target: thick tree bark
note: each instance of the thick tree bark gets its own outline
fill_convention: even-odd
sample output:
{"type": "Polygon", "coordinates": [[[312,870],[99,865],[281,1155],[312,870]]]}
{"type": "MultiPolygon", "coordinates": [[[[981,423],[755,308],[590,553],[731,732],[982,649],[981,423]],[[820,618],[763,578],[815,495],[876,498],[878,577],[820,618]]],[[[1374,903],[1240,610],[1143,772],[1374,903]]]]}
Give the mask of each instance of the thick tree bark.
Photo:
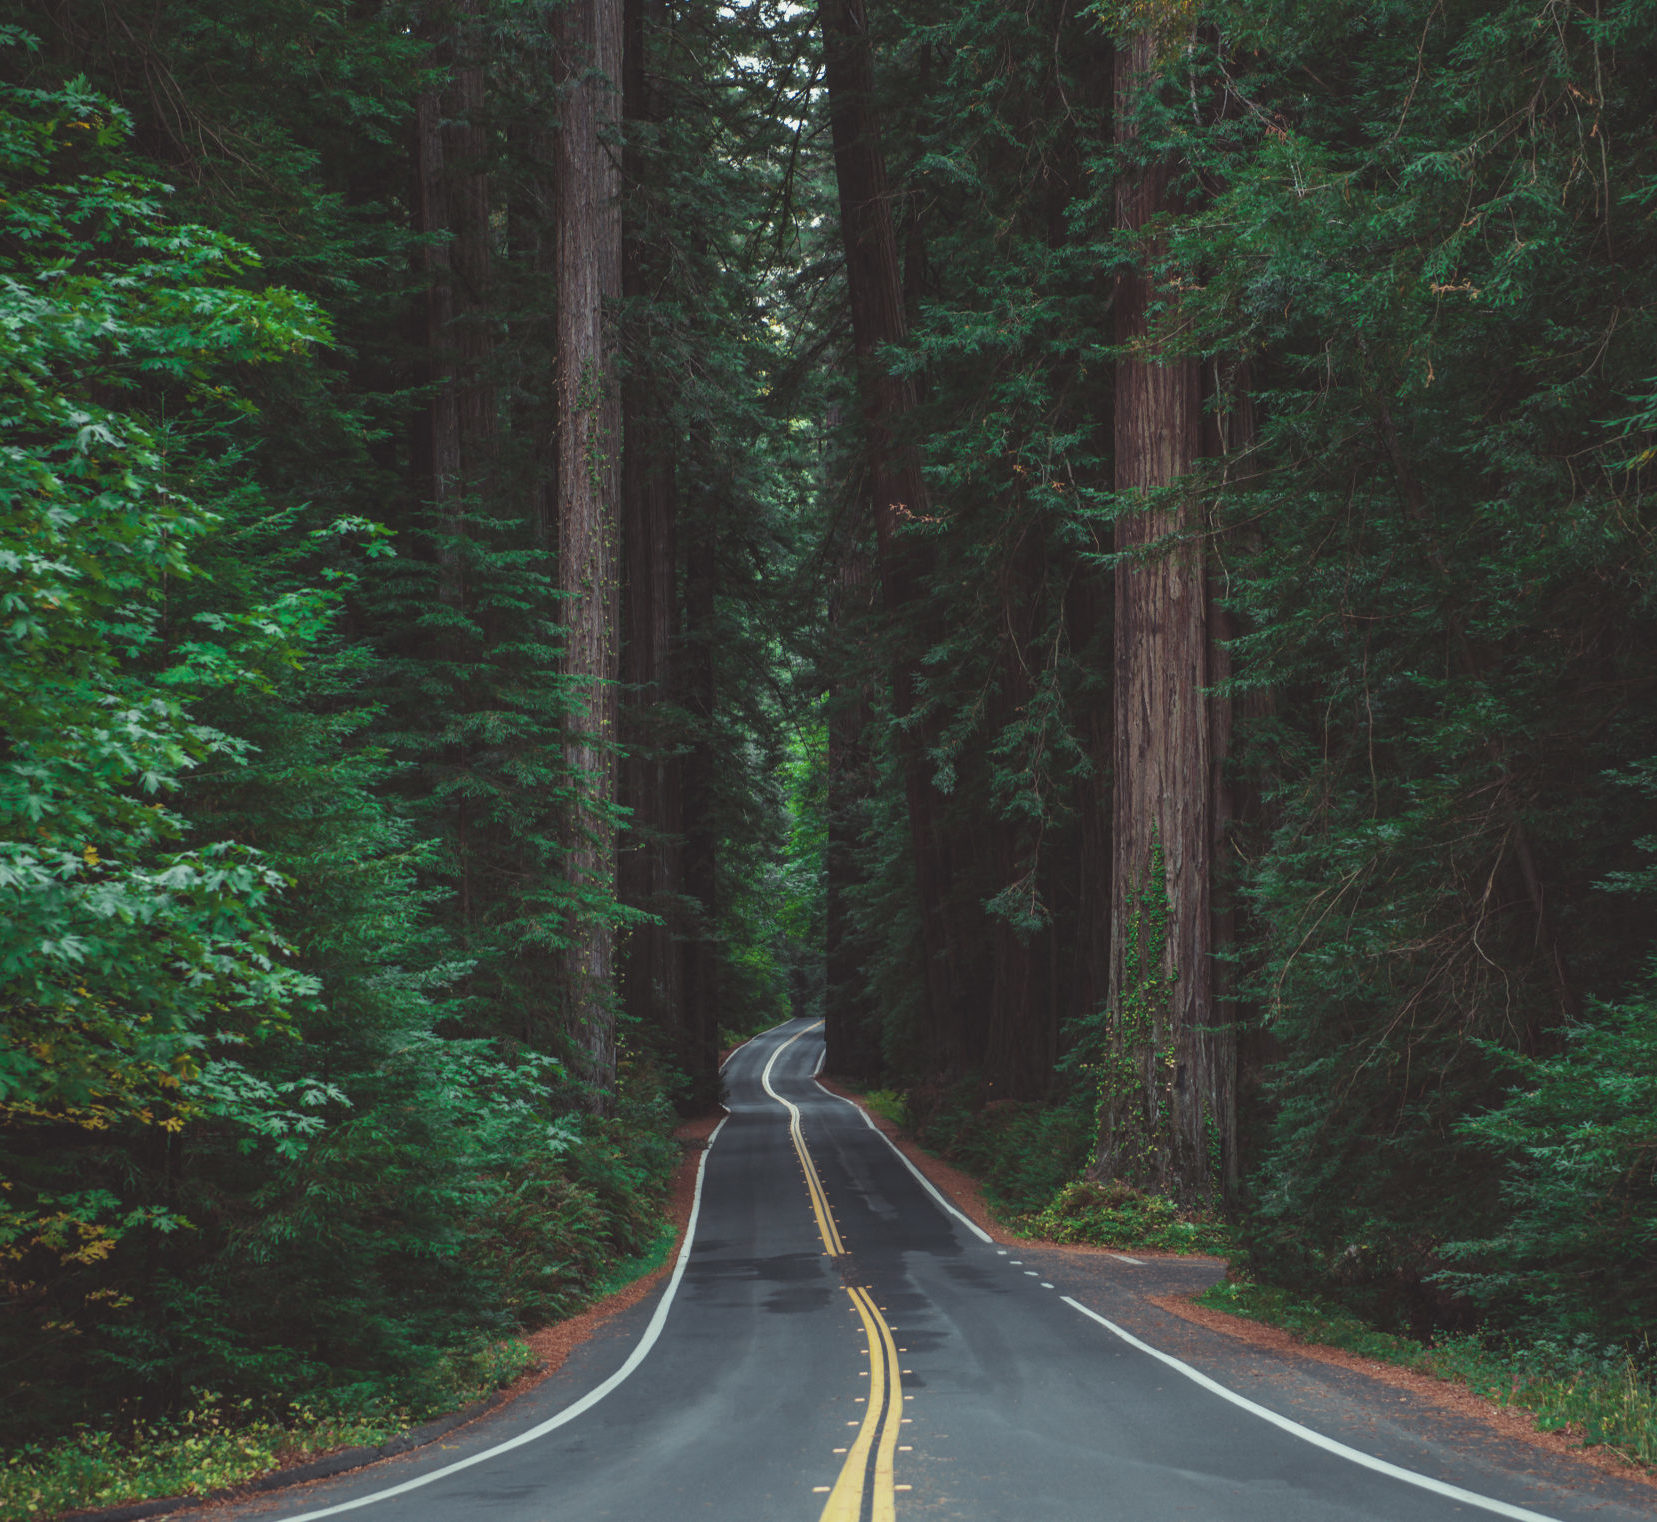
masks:
{"type": "MultiPolygon", "coordinates": [[[[419,326],[429,398],[416,427],[415,468],[421,479],[420,491],[432,513],[431,529],[439,600],[457,616],[438,639],[439,654],[460,669],[468,655],[459,627],[469,608],[466,543],[470,510],[488,489],[496,452],[495,396],[489,375],[493,341],[487,319],[491,261],[487,134],[483,124],[484,76],[476,27],[480,0],[461,0],[433,44],[433,61],[450,69],[448,87],[420,95],[416,109],[414,222],[416,231],[431,237],[420,249],[420,272],[424,279],[419,326]]],[[[475,911],[475,830],[463,795],[454,806],[453,864],[460,915],[469,924],[475,911]]],[[[446,766],[467,766],[465,747],[455,744],[444,758],[446,766]]]]}
{"type": "MultiPolygon", "coordinates": [[[[882,347],[903,342],[908,332],[896,239],[877,115],[873,103],[873,64],[864,0],[818,0],[837,184],[883,602],[889,615],[914,607],[922,593],[923,567],[918,547],[897,535],[900,520],[927,517],[928,496],[917,452],[895,436],[916,404],[913,382],[891,374],[876,356],[882,347]]],[[[922,920],[926,1029],[922,1036],[939,1068],[959,1067],[964,1057],[964,1033],[943,905],[951,875],[938,824],[938,796],[930,781],[924,737],[910,727],[902,739],[905,787],[922,920]]],[[[893,676],[893,705],[900,720],[915,710],[914,673],[900,658],[893,676]]]]}
{"type": "Polygon", "coordinates": [[[686,1041],[699,1058],[700,1069],[717,1068],[716,1053],[720,1013],[721,951],[717,937],[719,906],[719,834],[715,818],[718,757],[713,731],[717,697],[715,646],[719,524],[717,500],[711,497],[687,503],[685,586],[685,632],[681,650],[679,688],[697,733],[683,764],[683,802],[686,831],[683,878],[688,917],[680,943],[686,1041]]]}
{"type": "Polygon", "coordinates": [[[618,523],[620,483],[621,420],[613,338],[604,307],[621,292],[620,182],[617,153],[623,38],[622,0],[572,0],[560,14],[560,50],[567,89],[560,109],[557,357],[559,581],[568,632],[566,671],[584,708],[572,721],[566,759],[579,792],[568,824],[568,871],[582,902],[572,915],[566,959],[566,1014],[574,1040],[584,1050],[595,1105],[602,1107],[615,1075],[614,929],[607,907],[615,894],[615,798],[619,597],[618,523]]]}
{"type": "MultiPolygon", "coordinates": [[[[630,930],[620,969],[622,998],[628,1014],[665,1034],[698,1094],[711,1088],[716,1065],[710,1044],[692,1042],[686,1029],[682,958],[675,937],[682,927],[683,819],[681,765],[661,715],[674,701],[670,666],[679,623],[677,590],[675,440],[648,368],[635,362],[623,388],[625,446],[622,481],[623,558],[622,737],[626,754],[620,779],[621,801],[630,815],[619,858],[618,888],[621,900],[658,918],[630,930]]],[[[662,22],[657,0],[626,0],[625,114],[629,123],[648,122],[654,115],[646,46],[662,22]]],[[[634,229],[624,238],[623,290],[631,301],[646,295],[641,235],[634,229]]],[[[630,144],[623,169],[630,186],[638,184],[643,167],[630,144]]]]}
{"type": "MultiPolygon", "coordinates": [[[[1203,690],[1210,680],[1209,600],[1198,514],[1190,502],[1165,498],[1117,518],[1116,549],[1126,556],[1115,573],[1115,758],[1112,886],[1111,1049],[1106,1061],[1098,1171],[1193,1203],[1219,1193],[1232,1114],[1233,1036],[1215,1015],[1212,979],[1213,926],[1210,905],[1218,732],[1203,690]]],[[[1151,350],[1147,313],[1155,248],[1142,250],[1139,267],[1121,277],[1116,298],[1116,340],[1125,353],[1117,362],[1114,433],[1116,487],[1130,497],[1174,485],[1192,469],[1202,442],[1199,376],[1195,362],[1177,358],[1161,361],[1151,350]]],[[[1119,46],[1116,63],[1118,141],[1136,138],[1135,103],[1152,77],[1156,40],[1144,33],[1119,46]]],[[[1168,166],[1152,162],[1125,179],[1116,193],[1118,226],[1134,232],[1167,206],[1168,166]]]]}
{"type": "MultiPolygon", "coordinates": [[[[1113,706],[1105,689],[1082,709],[1078,731],[1097,774],[1083,783],[1077,801],[1074,950],[1067,1009],[1072,1017],[1095,1018],[1109,1005],[1112,909],[1110,874],[1099,867],[1112,860],[1113,706]]],[[[1080,572],[1066,595],[1066,614],[1072,653],[1080,665],[1100,672],[1099,688],[1106,689],[1103,677],[1109,671],[1113,612],[1110,577],[1090,567],[1080,572]]],[[[1101,551],[1107,546],[1096,538],[1096,546],[1101,551]]]]}

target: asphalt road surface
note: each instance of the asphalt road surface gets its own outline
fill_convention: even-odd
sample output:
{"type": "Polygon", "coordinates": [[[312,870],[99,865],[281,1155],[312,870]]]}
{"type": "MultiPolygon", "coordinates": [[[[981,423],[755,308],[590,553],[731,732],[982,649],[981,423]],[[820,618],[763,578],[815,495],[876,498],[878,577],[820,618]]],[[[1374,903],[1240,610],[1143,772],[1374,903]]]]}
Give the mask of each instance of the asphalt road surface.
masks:
{"type": "Polygon", "coordinates": [[[1177,1522],[1425,1522],[1494,1517],[1626,1522],[1657,1516],[1657,1493],[1454,1422],[1365,1377],[1258,1352],[1149,1308],[1146,1286],[1215,1269],[999,1246],[949,1208],[852,1106],[812,1081],[822,1051],[820,1027],[795,1020],[739,1049],[726,1069],[729,1114],[705,1156],[697,1212],[674,1276],[656,1294],[609,1325],[536,1390],[430,1448],[348,1475],[238,1505],[216,1515],[273,1522],[352,1515],[364,1522],[679,1522],[889,1522],[936,1518],[980,1522],[1177,1522]]]}

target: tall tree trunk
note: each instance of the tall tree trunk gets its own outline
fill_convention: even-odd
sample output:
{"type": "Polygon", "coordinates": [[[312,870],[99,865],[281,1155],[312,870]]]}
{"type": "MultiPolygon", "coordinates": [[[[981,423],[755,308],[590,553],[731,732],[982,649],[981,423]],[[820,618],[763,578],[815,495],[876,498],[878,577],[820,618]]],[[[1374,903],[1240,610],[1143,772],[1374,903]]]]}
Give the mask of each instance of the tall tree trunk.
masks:
{"type": "Polygon", "coordinates": [[[873,789],[867,733],[873,705],[863,677],[863,662],[853,646],[871,611],[873,574],[871,558],[854,528],[839,556],[836,577],[827,602],[832,659],[827,708],[827,790],[828,824],[825,867],[825,1058],[835,1074],[868,1083],[880,1079],[883,1066],[882,1046],[864,986],[862,956],[852,928],[849,894],[863,880],[856,860],[861,808],[873,789]]]}
{"type": "Polygon", "coordinates": [[[602,1108],[615,1076],[614,930],[609,907],[615,895],[615,796],[619,597],[618,531],[621,419],[613,341],[604,306],[621,292],[620,186],[617,150],[623,41],[623,0],[572,0],[560,14],[560,49],[565,82],[558,139],[559,192],[557,377],[559,440],[559,582],[569,634],[565,668],[584,707],[572,723],[566,758],[578,791],[569,822],[567,867],[580,901],[572,917],[566,963],[566,1012],[574,1039],[585,1052],[594,1103],[602,1108]]]}
{"type": "MultiPolygon", "coordinates": [[[[1098,868],[1113,857],[1111,795],[1107,786],[1114,772],[1113,747],[1114,713],[1106,691],[1101,690],[1096,699],[1081,706],[1079,733],[1098,779],[1086,778],[1077,793],[1075,928],[1071,982],[1065,1009],[1072,1018],[1094,1019],[1109,1005],[1112,911],[1110,874],[1098,868]]],[[[1113,613],[1111,578],[1090,566],[1079,571],[1065,596],[1068,631],[1073,656],[1081,667],[1103,673],[1109,670],[1113,613]]],[[[1096,537],[1095,546],[1102,551],[1106,546],[1096,537]]]]}
{"type": "MultiPolygon", "coordinates": [[[[1210,679],[1209,598],[1197,515],[1191,503],[1164,500],[1118,517],[1115,548],[1126,556],[1115,572],[1115,759],[1112,885],[1111,1048],[1106,1064],[1098,1171],[1190,1202],[1213,1197],[1220,1184],[1221,1125],[1231,1123],[1232,1035],[1217,1020],[1213,1004],[1210,894],[1215,798],[1215,728],[1203,691],[1210,679]]],[[[1188,359],[1159,360],[1152,351],[1147,319],[1156,249],[1142,248],[1138,267],[1121,277],[1116,296],[1115,459],[1115,487],[1128,498],[1173,485],[1191,469],[1201,446],[1199,369],[1188,359]]],[[[1119,46],[1115,63],[1117,141],[1131,145],[1137,138],[1136,103],[1154,79],[1157,39],[1147,31],[1119,46]]],[[[1117,225],[1132,233],[1167,207],[1168,165],[1154,161],[1125,176],[1117,191],[1117,225]]]]}
{"type": "MultiPolygon", "coordinates": [[[[429,237],[419,255],[424,285],[420,334],[429,399],[416,427],[415,467],[429,508],[439,600],[456,615],[438,639],[437,654],[458,673],[471,655],[460,629],[468,610],[467,563],[468,509],[486,490],[495,459],[495,397],[488,373],[493,342],[487,320],[491,259],[487,133],[483,124],[484,76],[477,25],[480,0],[462,0],[432,41],[433,62],[451,71],[447,88],[422,93],[416,107],[414,222],[416,231],[429,237]]],[[[452,841],[458,906],[463,924],[470,924],[475,912],[474,827],[462,792],[454,808],[452,841]]],[[[442,759],[445,768],[464,769],[469,762],[464,744],[451,744],[442,759]]]]}
{"type": "MultiPolygon", "coordinates": [[[[1004,912],[990,915],[990,973],[981,1050],[973,1053],[973,1065],[982,1069],[995,1099],[1033,1099],[1047,1091],[1057,1053],[1058,1030],[1049,970],[1054,929],[1050,921],[1037,925],[1049,913],[1042,882],[1044,821],[1016,815],[990,820],[991,847],[987,854],[995,861],[998,893],[1017,886],[1005,909],[1023,913],[1028,923],[1015,925],[1004,912]]],[[[993,734],[1026,713],[1036,692],[1030,661],[1041,661],[1035,649],[1045,569],[1044,548],[1034,535],[1024,535],[1003,566],[1000,649],[1001,674],[987,727],[993,734]]]]}
{"type": "Polygon", "coordinates": [[[717,1073],[717,1046],[720,1008],[721,957],[718,939],[718,829],[715,817],[718,757],[713,726],[717,699],[715,645],[719,522],[717,497],[709,493],[689,502],[685,575],[685,628],[681,656],[680,692],[696,733],[683,765],[683,802],[686,836],[682,870],[689,917],[681,942],[686,1041],[698,1056],[698,1071],[717,1073]]]}
{"type": "MultiPolygon", "coordinates": [[[[697,1091],[709,1087],[705,1053],[686,1037],[681,956],[674,937],[681,917],[683,816],[679,759],[660,718],[671,699],[672,642],[678,628],[674,441],[648,366],[633,363],[623,389],[625,447],[622,480],[623,562],[622,735],[625,752],[620,782],[622,803],[629,811],[629,827],[619,856],[618,887],[622,902],[655,915],[658,922],[638,925],[629,932],[620,970],[623,1005],[630,1016],[665,1034],[697,1091]]],[[[654,114],[646,62],[650,36],[660,24],[660,4],[626,0],[625,114],[629,123],[650,121],[654,114]]],[[[624,238],[623,289],[631,304],[646,294],[641,237],[635,229],[624,238]]],[[[631,142],[623,159],[628,185],[637,185],[643,167],[631,142]]]]}
{"type": "MultiPolygon", "coordinates": [[[[897,245],[873,92],[873,61],[864,0],[818,0],[847,277],[883,600],[889,616],[912,609],[922,594],[923,566],[918,548],[897,536],[900,519],[927,517],[928,497],[916,450],[894,437],[916,404],[912,380],[892,375],[876,356],[881,347],[902,342],[908,333],[897,245]]],[[[924,737],[907,726],[902,737],[904,779],[923,930],[926,1042],[940,1068],[960,1065],[964,1034],[943,907],[951,875],[938,824],[938,796],[929,779],[924,737]]],[[[893,677],[893,706],[900,720],[914,712],[914,672],[900,655],[893,677]]]]}
{"type": "MultiPolygon", "coordinates": [[[[492,273],[490,181],[488,171],[488,133],[484,122],[485,76],[479,27],[481,0],[463,0],[459,7],[458,64],[451,93],[451,122],[445,126],[445,155],[450,175],[449,190],[454,329],[452,341],[458,365],[456,407],[461,459],[462,511],[487,492],[494,469],[496,446],[496,394],[490,373],[494,341],[490,321],[490,288],[492,273]]],[[[464,566],[460,566],[460,601],[465,601],[464,566]]],[[[464,517],[456,521],[457,537],[465,537],[464,517]]]]}
{"type": "MultiPolygon", "coordinates": [[[[1228,771],[1234,731],[1263,716],[1270,696],[1256,689],[1239,701],[1220,694],[1209,698],[1211,783],[1211,895],[1213,950],[1210,975],[1214,1038],[1210,1160],[1218,1171],[1209,1183],[1234,1200],[1243,1178],[1239,1125],[1243,1040],[1235,966],[1223,955],[1238,943],[1238,908],[1228,867],[1236,852],[1235,832],[1240,819],[1255,815],[1259,801],[1235,784],[1228,771]]],[[[1220,491],[1254,444],[1255,422],[1247,366],[1237,366],[1226,372],[1218,364],[1206,371],[1204,393],[1204,454],[1227,463],[1220,491]]],[[[1221,595],[1222,564],[1211,558],[1208,570],[1209,683],[1216,688],[1230,681],[1233,671],[1229,642],[1241,631],[1221,595]]],[[[1217,541],[1217,555],[1224,555],[1224,541],[1217,541]]]]}

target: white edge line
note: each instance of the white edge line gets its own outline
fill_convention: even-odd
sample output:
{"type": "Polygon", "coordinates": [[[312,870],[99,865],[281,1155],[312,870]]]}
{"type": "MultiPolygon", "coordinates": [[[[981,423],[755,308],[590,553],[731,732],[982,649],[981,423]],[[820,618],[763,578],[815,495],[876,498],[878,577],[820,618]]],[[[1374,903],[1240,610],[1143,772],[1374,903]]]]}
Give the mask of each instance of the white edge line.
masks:
{"type": "MultiPolygon", "coordinates": [[[[283,1522],[309,1522],[364,1507],[409,1492],[534,1441],[582,1415],[619,1387],[641,1364],[659,1338],[683,1276],[694,1241],[707,1154],[704,1149],[698,1168],[691,1209],[683,1241],[668,1285],[642,1335],[623,1365],[586,1395],[535,1426],[492,1447],[396,1485],[347,1502],[295,1515],[283,1522]]],[[[707,1147],[711,1148],[724,1124],[723,1118],[709,1136],[707,1147]]]]}
{"type": "Polygon", "coordinates": [[[1201,1387],[1303,1441],[1363,1467],[1439,1495],[1520,1522],[1560,1522],[1556,1518],[1454,1486],[1359,1451],[1304,1426],[1238,1394],[1170,1354],[1157,1349],[1066,1294],[1060,1299],[1134,1348],[1162,1362],[1201,1387]]]}
{"type": "Polygon", "coordinates": [[[718,1071],[722,1074],[734,1057],[749,1044],[760,1036],[768,1034],[792,1022],[798,1016],[792,1016],[775,1027],[769,1028],[764,1031],[757,1032],[745,1039],[732,1049],[723,1061],[719,1064],[718,1071]]]}
{"type": "Polygon", "coordinates": [[[1109,1255],[1121,1261],[1138,1266],[1145,1266],[1144,1261],[1124,1254],[1112,1252],[1109,1255]]]}
{"type": "Polygon", "coordinates": [[[850,1106],[888,1147],[910,1172],[939,1207],[960,1222],[983,1243],[992,1243],[994,1238],[949,1201],[886,1134],[877,1126],[864,1108],[856,1102],[834,1093],[818,1082],[818,1086],[826,1095],[850,1106]]]}

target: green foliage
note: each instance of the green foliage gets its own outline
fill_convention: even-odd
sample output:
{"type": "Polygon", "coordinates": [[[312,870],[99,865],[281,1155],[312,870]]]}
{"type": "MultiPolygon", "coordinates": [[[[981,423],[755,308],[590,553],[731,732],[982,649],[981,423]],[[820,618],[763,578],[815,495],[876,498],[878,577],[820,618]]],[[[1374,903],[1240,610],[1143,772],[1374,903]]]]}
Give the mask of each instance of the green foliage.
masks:
{"type": "MultiPolygon", "coordinates": [[[[569,782],[559,757],[564,706],[546,561],[522,522],[476,518],[460,553],[477,596],[465,610],[433,608],[432,536],[390,534],[379,516],[405,517],[391,443],[410,404],[400,328],[411,240],[400,205],[363,200],[362,185],[394,182],[425,48],[391,15],[315,38],[302,18],[249,7],[245,30],[183,5],[101,52],[109,11],[69,6],[56,19],[131,102],[131,115],[85,83],[52,84],[52,38],[32,63],[40,88],[6,87],[0,114],[9,198],[0,210],[0,346],[8,424],[0,487],[9,640],[0,685],[6,710],[5,973],[3,1274],[14,1312],[0,1329],[5,1441],[48,1440],[80,1421],[98,1444],[209,1389],[255,1447],[289,1419],[285,1402],[370,1412],[381,1425],[461,1400],[519,1325],[566,1313],[659,1241],[661,1188],[675,1155],[658,1074],[630,1070],[609,1121],[580,1124],[546,1010],[546,956],[568,897],[547,820],[569,782]],[[191,133],[182,194],[169,193],[136,149],[172,154],[191,133]],[[265,289],[253,243],[302,290],[265,289]],[[178,91],[159,118],[146,91],[156,77],[178,91]],[[367,93],[337,94],[357,68],[367,93]]],[[[241,1439],[203,1450],[207,1484],[241,1439]]]]}
{"type": "Polygon", "coordinates": [[[1019,1218],[1019,1230],[1031,1236],[1063,1243],[1086,1243],[1108,1247],[1160,1249],[1183,1253],[1222,1254],[1231,1246],[1231,1232],[1209,1212],[1184,1210],[1169,1198],[1145,1193],[1119,1181],[1096,1182],[1083,1180],[1065,1184],[1043,1208],[1019,1218]]]}
{"type": "Polygon", "coordinates": [[[981,1181],[992,1204],[1009,1220],[1040,1211],[1077,1177],[1089,1159],[1095,1135],[1090,1107],[1085,1101],[1053,1106],[1008,1100],[988,1100],[980,1084],[964,1082],[948,1088],[911,1090],[905,1097],[909,1113],[916,1118],[916,1138],[981,1181]]]}
{"type": "MultiPolygon", "coordinates": [[[[1657,355],[1657,312],[1638,290],[1657,250],[1642,199],[1651,176],[1649,38],[1624,10],[1540,29],[1532,6],[1372,6],[1361,2],[1307,10],[1267,3],[1215,7],[1217,51],[1181,62],[1181,88],[1212,91],[1212,122],[1197,134],[1153,112],[1145,127],[1185,158],[1190,210],[1169,220],[1167,270],[1180,295],[1160,313],[1165,337],[1224,376],[1244,363],[1256,426],[1244,452],[1207,471],[1234,618],[1232,695],[1253,720],[1239,777],[1262,801],[1255,824],[1239,833],[1249,990],[1268,1055],[1246,1229],[1257,1266],[1279,1282],[1335,1293],[1384,1326],[1466,1323],[1472,1308],[1436,1288],[1447,1242],[1500,1238],[1517,1196],[1504,1193],[1502,1160],[1476,1125],[1530,1069],[1572,1043],[1557,1034],[1633,985],[1650,943],[1638,913],[1596,885],[1631,866],[1652,818],[1613,778],[1653,752],[1651,506],[1640,419],[1657,355]]],[[[1600,1293],[1559,1274],[1527,1304],[1486,1296],[1489,1313],[1569,1329],[1600,1293]]],[[[1605,1049],[1637,1061],[1632,1025],[1611,1025],[1605,1049]]],[[[1626,1258],[1612,1271],[1634,1296],[1642,1275],[1626,1258]]]]}
{"type": "Polygon", "coordinates": [[[8,1516],[46,1516],[73,1509],[114,1506],[134,1499],[206,1492],[266,1474],[297,1453],[385,1441],[396,1431],[397,1413],[318,1415],[301,1406],[285,1422],[255,1412],[250,1401],[227,1405],[206,1393],[173,1418],[135,1425],[125,1432],[90,1431],[63,1438],[45,1447],[26,1447],[9,1455],[0,1477],[0,1509],[8,1516]]]}
{"type": "MultiPolygon", "coordinates": [[[[1102,1000],[1099,897],[1109,708],[1108,591],[1097,557],[1109,539],[1097,511],[1108,483],[1108,285],[1098,232],[1075,217],[1086,191],[1085,153],[1108,136],[1108,49],[1093,19],[1057,4],[940,6],[921,0],[876,10],[876,73],[910,339],[883,362],[913,381],[919,401],[907,427],[923,457],[930,505],[901,522],[896,542],[920,585],[907,607],[859,614],[851,602],[837,632],[850,650],[828,668],[835,697],[872,696],[870,800],[861,810],[860,882],[848,893],[864,983],[858,1002],[878,1012],[894,1079],[913,1084],[993,1072],[1003,1094],[1034,1100],[1047,1092],[1060,1028],[1102,1000]],[[934,846],[919,863],[909,834],[911,802],[927,817],[934,846]],[[913,689],[907,713],[889,695],[895,680],[913,689]]],[[[848,397],[824,485],[833,554],[865,555],[858,405],[848,397]]]]}
{"type": "Polygon", "coordinates": [[[1169,1199],[1144,1193],[1121,1181],[1093,1182],[1078,1177],[1091,1159],[1098,1132],[1091,1096],[1079,1092],[1060,1105],[999,1100],[984,1103],[980,1085],[960,1084],[948,1089],[920,1088],[900,1096],[870,1092],[863,1097],[874,1108],[903,1124],[914,1124],[916,1139],[973,1175],[1000,1216],[1022,1234],[1053,1241],[1125,1248],[1142,1247],[1189,1253],[1224,1252],[1232,1244],[1229,1230],[1209,1212],[1182,1209],[1169,1199]]]}
{"type": "Polygon", "coordinates": [[[1463,1133],[1487,1145],[1508,1163],[1502,1191],[1505,1212],[1496,1229],[1481,1239],[1449,1242],[1442,1252],[1448,1263],[1466,1266],[1440,1273],[1436,1279],[1522,1332],[1551,1332],[1633,1347],[1643,1342],[1657,1318],[1657,1016],[1657,1000],[1648,995],[1621,1007],[1595,1009],[1591,1022],[1568,1029],[1564,1049],[1554,1056],[1519,1061],[1513,1088],[1501,1105],[1463,1121],[1463,1133]]]}
{"type": "Polygon", "coordinates": [[[912,1122],[906,1096],[897,1091],[885,1089],[865,1090],[860,1095],[862,1103],[872,1112],[903,1128],[909,1127],[912,1122]]]}
{"type": "Polygon", "coordinates": [[[216,382],[232,369],[282,358],[323,334],[314,310],[285,292],[252,293],[237,283],[253,256],[221,236],[165,219],[158,188],[121,162],[129,125],[123,113],[80,81],[62,91],[0,90],[0,148],[14,192],[0,207],[0,367],[8,441],[0,456],[0,562],[6,618],[0,692],[8,754],[0,779],[1,999],[8,1038],[0,1067],[9,1184],[0,1219],[0,1262],[25,1302],[40,1291],[34,1277],[72,1264],[94,1269],[134,1228],[167,1233],[185,1224],[169,1204],[32,1167],[40,1148],[67,1137],[172,1137],[188,1126],[226,1128],[292,1157],[338,1090],[315,1075],[274,1083],[249,1070],[244,1053],[289,1031],[296,1009],[317,990],[274,925],[271,906],[285,880],[259,853],[226,837],[193,843],[174,801],[192,769],[243,759],[245,742],[195,719],[190,706],[288,661],[318,620],[317,600],[285,599],[205,617],[183,637],[168,628],[169,601],[195,568],[217,519],[174,489],[155,428],[137,407],[145,387],[209,393],[209,415],[237,410],[216,382]]]}
{"type": "Polygon", "coordinates": [[[1244,1278],[1227,1277],[1195,1298],[1198,1304],[1282,1328],[1309,1341],[1349,1351],[1360,1356],[1415,1367],[1423,1351],[1423,1344],[1412,1338],[1377,1329],[1334,1301],[1292,1292],[1244,1278]]]}
{"type": "MultiPolygon", "coordinates": [[[[267,1414],[250,1399],[229,1403],[211,1392],[200,1392],[174,1417],[133,1424],[127,1431],[85,1430],[45,1446],[27,1446],[10,1454],[0,1472],[0,1515],[38,1516],[85,1508],[105,1508],[157,1496],[198,1495],[238,1484],[305,1459],[346,1448],[379,1444],[401,1433],[413,1413],[379,1398],[310,1399],[267,1414]]],[[[521,1342],[492,1347],[473,1359],[453,1363],[444,1404],[463,1404],[499,1389],[533,1366],[533,1353],[521,1342]]]]}
{"type": "Polygon", "coordinates": [[[1145,1179],[1156,1174],[1158,1156],[1168,1148],[1168,1129],[1172,1122],[1175,1063],[1170,1008],[1171,988],[1179,973],[1168,965],[1169,906],[1166,889],[1165,860],[1161,842],[1153,837],[1150,856],[1139,884],[1129,897],[1124,931],[1120,990],[1092,1044],[1096,1056],[1077,1065],[1097,1086],[1097,1129],[1109,1151],[1109,1168],[1119,1180],[1145,1179]]]}
{"type": "Polygon", "coordinates": [[[1648,1369],[1624,1350],[1603,1348],[1588,1337],[1501,1345],[1467,1334],[1438,1337],[1430,1344],[1373,1328],[1339,1305],[1245,1280],[1227,1279],[1197,1297],[1197,1304],[1282,1328],[1307,1340],[1463,1384],[1481,1398],[1533,1412],[1540,1431],[1566,1431],[1588,1445],[1607,1445],[1632,1462],[1657,1462],[1657,1396],[1648,1369]]]}

